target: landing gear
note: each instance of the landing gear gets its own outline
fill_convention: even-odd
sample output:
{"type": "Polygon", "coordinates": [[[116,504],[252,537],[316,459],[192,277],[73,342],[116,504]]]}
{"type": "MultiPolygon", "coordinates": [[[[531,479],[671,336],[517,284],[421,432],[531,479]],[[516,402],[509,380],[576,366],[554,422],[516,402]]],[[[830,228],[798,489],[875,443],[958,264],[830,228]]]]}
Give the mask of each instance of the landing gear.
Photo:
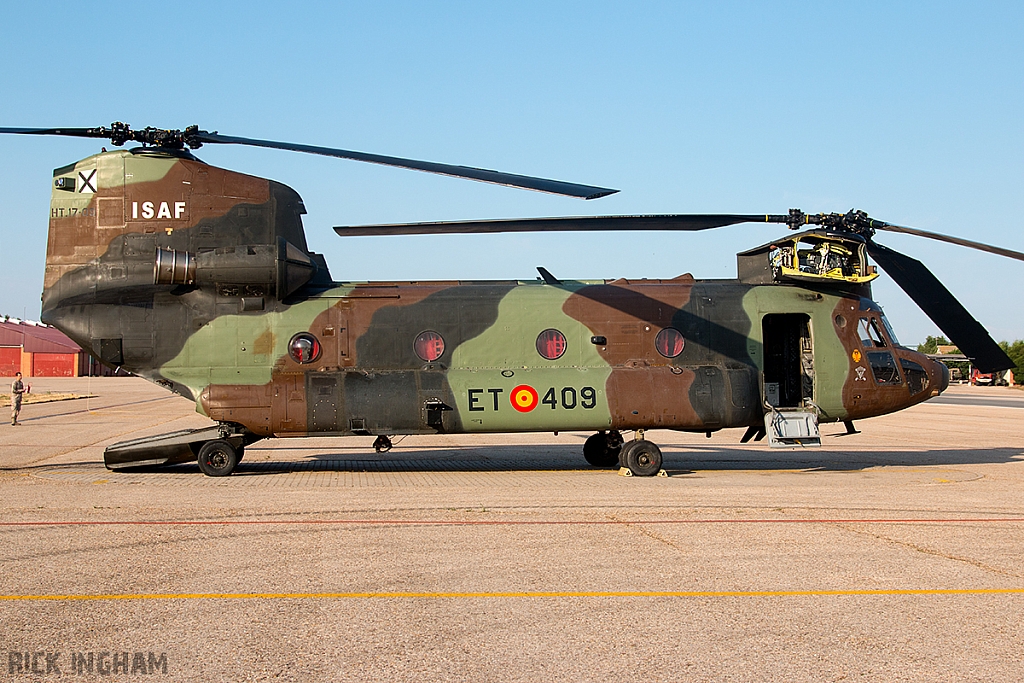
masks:
{"type": "Polygon", "coordinates": [[[384,435],[378,435],[373,444],[373,447],[376,453],[388,452],[393,448],[393,444],[388,436],[384,435]]]}
{"type": "Polygon", "coordinates": [[[764,425],[758,425],[756,426],[749,426],[741,438],[740,443],[748,443],[752,438],[755,442],[760,441],[766,436],[766,430],[764,425]]]}
{"type": "Polygon", "coordinates": [[[201,471],[208,476],[215,477],[221,477],[230,475],[240,460],[240,452],[229,441],[222,439],[207,441],[200,449],[198,456],[198,464],[201,471]]]}
{"type": "Polygon", "coordinates": [[[608,432],[601,431],[589,437],[585,442],[583,448],[583,453],[587,462],[596,467],[611,467],[619,464],[619,456],[623,441],[621,434],[616,429],[608,432]]]}
{"type": "Polygon", "coordinates": [[[663,458],[659,447],[652,442],[642,439],[635,439],[623,445],[620,456],[621,465],[626,467],[633,476],[655,476],[661,471],[663,458]]]}

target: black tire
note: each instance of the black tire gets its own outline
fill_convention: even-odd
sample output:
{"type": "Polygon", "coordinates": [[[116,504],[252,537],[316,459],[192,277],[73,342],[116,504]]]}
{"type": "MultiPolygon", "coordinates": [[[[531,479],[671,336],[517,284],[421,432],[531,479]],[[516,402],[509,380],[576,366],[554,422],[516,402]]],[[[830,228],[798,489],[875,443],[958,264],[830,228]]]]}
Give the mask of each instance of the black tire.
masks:
{"type": "Polygon", "coordinates": [[[617,465],[619,461],[619,452],[621,445],[621,436],[616,440],[613,435],[618,436],[617,432],[608,433],[600,432],[593,435],[586,440],[583,449],[584,457],[589,464],[596,467],[611,467],[617,465]]]}
{"type": "Polygon", "coordinates": [[[205,443],[201,448],[198,455],[198,464],[200,469],[206,476],[219,477],[230,475],[240,460],[238,451],[228,440],[216,439],[205,443]]]}
{"type": "Polygon", "coordinates": [[[661,469],[663,459],[659,446],[647,440],[634,440],[623,446],[622,457],[626,465],[634,476],[656,476],[661,469]]]}

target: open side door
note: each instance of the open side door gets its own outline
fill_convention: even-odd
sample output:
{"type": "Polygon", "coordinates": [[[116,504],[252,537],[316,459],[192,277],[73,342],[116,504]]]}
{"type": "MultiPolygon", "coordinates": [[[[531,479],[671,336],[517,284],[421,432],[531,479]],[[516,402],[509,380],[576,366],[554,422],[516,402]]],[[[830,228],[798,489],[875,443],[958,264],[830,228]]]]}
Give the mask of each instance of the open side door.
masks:
{"type": "Polygon", "coordinates": [[[766,314],[762,319],[762,336],[764,347],[762,382],[762,399],[768,411],[765,417],[766,432],[772,447],[800,447],[821,445],[814,399],[815,365],[809,315],[800,313],[766,314]]]}

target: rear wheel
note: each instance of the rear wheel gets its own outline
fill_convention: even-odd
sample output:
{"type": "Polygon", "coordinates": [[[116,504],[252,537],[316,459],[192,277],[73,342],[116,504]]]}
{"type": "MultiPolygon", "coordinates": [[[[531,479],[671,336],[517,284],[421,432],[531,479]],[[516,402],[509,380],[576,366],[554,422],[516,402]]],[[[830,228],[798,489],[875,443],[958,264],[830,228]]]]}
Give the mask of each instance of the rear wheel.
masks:
{"type": "Polygon", "coordinates": [[[584,444],[583,453],[587,462],[596,467],[610,467],[619,464],[619,453],[622,443],[622,438],[616,430],[611,432],[600,432],[589,437],[584,444]]]}
{"type": "Polygon", "coordinates": [[[228,440],[218,439],[205,443],[201,448],[198,455],[198,464],[201,471],[208,476],[219,477],[230,475],[240,460],[239,451],[228,440]]]}

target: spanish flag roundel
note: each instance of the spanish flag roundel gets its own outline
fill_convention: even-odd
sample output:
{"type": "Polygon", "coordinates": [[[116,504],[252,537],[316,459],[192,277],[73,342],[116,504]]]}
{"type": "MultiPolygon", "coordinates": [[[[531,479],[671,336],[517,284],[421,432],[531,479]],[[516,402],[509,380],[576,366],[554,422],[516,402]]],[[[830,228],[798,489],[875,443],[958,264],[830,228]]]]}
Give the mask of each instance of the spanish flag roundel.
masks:
{"type": "Polygon", "coordinates": [[[513,389],[510,395],[510,401],[513,407],[518,411],[523,413],[532,411],[537,406],[539,399],[537,391],[532,387],[528,385],[519,385],[513,389]]]}

